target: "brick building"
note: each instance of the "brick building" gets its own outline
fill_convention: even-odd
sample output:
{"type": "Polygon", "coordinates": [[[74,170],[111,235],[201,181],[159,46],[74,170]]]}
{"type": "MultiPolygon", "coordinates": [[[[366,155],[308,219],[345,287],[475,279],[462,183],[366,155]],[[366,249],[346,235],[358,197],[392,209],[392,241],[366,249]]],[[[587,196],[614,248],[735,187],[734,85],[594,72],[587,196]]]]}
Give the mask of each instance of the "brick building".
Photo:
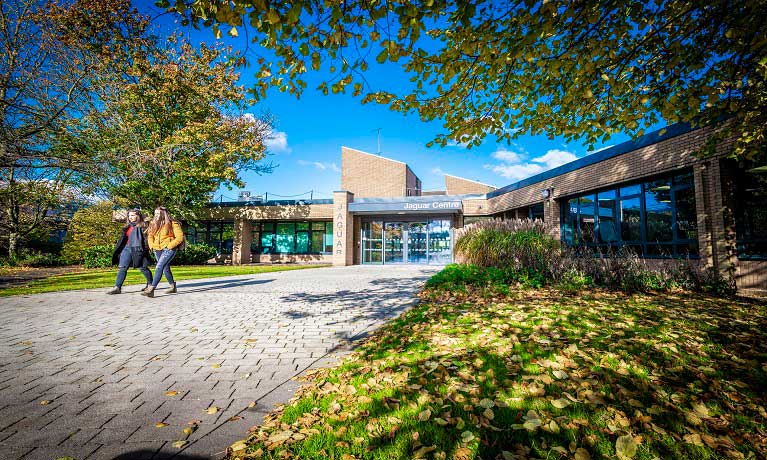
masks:
{"type": "Polygon", "coordinates": [[[414,263],[419,264],[442,264],[452,262],[454,230],[477,220],[489,218],[538,218],[547,223],[564,244],[592,248],[629,247],[645,258],[662,259],[688,257],[719,271],[733,271],[739,288],[767,290],[767,208],[764,204],[767,170],[759,165],[744,166],[726,158],[730,145],[725,142],[715,156],[700,158],[694,154],[705,142],[713,128],[692,129],[686,124],[677,124],[498,189],[489,185],[449,175],[445,177],[445,190],[423,191],[420,180],[405,163],[343,147],[341,190],[334,193],[333,199],[296,201],[245,201],[211,205],[209,219],[186,230],[190,241],[206,241],[217,246],[226,259],[234,264],[275,261],[323,262],[337,265],[414,263]]]}

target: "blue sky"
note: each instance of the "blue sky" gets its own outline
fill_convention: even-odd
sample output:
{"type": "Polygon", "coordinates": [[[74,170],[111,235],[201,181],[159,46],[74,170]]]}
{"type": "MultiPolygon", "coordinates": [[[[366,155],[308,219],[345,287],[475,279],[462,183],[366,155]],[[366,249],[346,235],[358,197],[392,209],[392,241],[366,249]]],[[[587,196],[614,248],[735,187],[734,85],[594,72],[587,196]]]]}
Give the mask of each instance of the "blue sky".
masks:
{"type": "MultiPolygon", "coordinates": [[[[501,187],[587,155],[586,147],[576,142],[567,143],[561,138],[548,139],[544,136],[522,136],[510,144],[496,143],[494,138],[488,136],[480,146],[467,149],[459,145],[427,148],[426,144],[443,131],[440,122],[423,123],[417,116],[406,116],[375,104],[364,105],[350,95],[325,95],[313,89],[322,80],[323,74],[315,74],[308,77],[309,85],[300,99],[272,90],[262,102],[251,109],[255,115],[268,111],[276,120],[271,141],[267,161],[277,165],[272,174],[261,175],[246,171],[241,174],[247,185],[244,189],[257,194],[268,193],[270,199],[296,196],[313,190],[313,198],[330,198],[334,190],[340,189],[341,146],[345,146],[372,153],[378,153],[378,131],[380,127],[381,155],[407,163],[422,181],[424,190],[444,190],[444,174],[450,174],[501,187]]],[[[408,82],[397,70],[367,74],[373,85],[385,82],[388,90],[396,91],[408,82]]],[[[211,30],[195,31],[189,27],[186,33],[192,42],[215,41],[211,30]]],[[[606,145],[595,145],[596,151],[629,140],[626,135],[613,135],[606,145]]],[[[254,68],[244,68],[241,74],[241,83],[252,87],[254,68]]],[[[236,198],[238,191],[221,188],[216,195],[217,199],[231,200],[236,198]]],[[[236,39],[224,38],[223,42],[238,47],[245,46],[245,34],[236,39]]],[[[166,15],[156,21],[164,30],[173,26],[171,17],[166,15]]],[[[139,5],[141,9],[155,16],[160,11],[155,8],[139,5]]]]}

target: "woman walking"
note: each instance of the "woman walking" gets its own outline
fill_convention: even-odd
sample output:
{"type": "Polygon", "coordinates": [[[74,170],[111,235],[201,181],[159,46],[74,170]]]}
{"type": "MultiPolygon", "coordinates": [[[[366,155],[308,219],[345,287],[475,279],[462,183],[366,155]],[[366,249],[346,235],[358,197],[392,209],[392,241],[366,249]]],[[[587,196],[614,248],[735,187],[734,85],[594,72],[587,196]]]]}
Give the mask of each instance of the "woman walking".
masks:
{"type": "Polygon", "coordinates": [[[170,264],[178,249],[184,241],[184,236],[180,223],[171,217],[165,207],[157,207],[154,212],[154,217],[147,227],[147,234],[149,242],[149,248],[154,251],[157,261],[154,278],[141,294],[150,297],[154,297],[154,291],[159,283],[163,274],[171,286],[164,292],[167,294],[177,293],[176,286],[171,270],[170,264]]]}
{"type": "Polygon", "coordinates": [[[128,268],[133,267],[139,269],[146,279],[147,287],[151,285],[152,279],[152,272],[147,268],[150,263],[150,257],[148,245],[144,232],[146,224],[139,209],[130,209],[126,219],[126,224],[123,228],[112,255],[112,263],[118,265],[118,271],[114,288],[106,293],[111,295],[120,294],[122,286],[125,280],[128,268]]]}

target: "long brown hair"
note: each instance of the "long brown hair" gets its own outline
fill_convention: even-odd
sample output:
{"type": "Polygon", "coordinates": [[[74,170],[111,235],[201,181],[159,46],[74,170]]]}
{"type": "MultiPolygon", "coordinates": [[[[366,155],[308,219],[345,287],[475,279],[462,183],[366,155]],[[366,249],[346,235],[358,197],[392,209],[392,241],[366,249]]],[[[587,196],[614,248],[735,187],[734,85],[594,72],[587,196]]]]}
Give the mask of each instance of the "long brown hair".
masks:
{"type": "Polygon", "coordinates": [[[157,233],[160,229],[166,227],[170,227],[175,220],[170,215],[165,207],[161,206],[155,209],[155,213],[159,211],[160,213],[159,218],[153,218],[149,224],[146,231],[148,235],[153,235],[157,233]]]}
{"type": "Polygon", "coordinates": [[[126,227],[131,224],[129,217],[130,213],[135,213],[137,216],[136,226],[140,228],[146,228],[146,222],[140,209],[135,208],[133,209],[129,209],[126,215],[126,227]]]}

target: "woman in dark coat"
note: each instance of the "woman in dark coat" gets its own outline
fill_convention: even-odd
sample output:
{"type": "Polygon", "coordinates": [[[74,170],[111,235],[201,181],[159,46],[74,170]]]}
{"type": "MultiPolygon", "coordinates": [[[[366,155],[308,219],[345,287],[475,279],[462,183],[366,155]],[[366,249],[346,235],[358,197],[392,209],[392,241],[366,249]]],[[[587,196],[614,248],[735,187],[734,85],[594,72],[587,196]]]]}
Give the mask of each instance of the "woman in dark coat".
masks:
{"type": "Polygon", "coordinates": [[[107,294],[120,294],[122,285],[125,280],[128,268],[133,267],[139,269],[147,280],[147,286],[151,284],[152,280],[152,274],[148,267],[150,263],[150,254],[144,230],[146,228],[146,224],[139,209],[130,209],[128,213],[125,226],[123,228],[114,250],[112,258],[112,263],[118,265],[118,271],[114,288],[107,292],[107,294]]]}

